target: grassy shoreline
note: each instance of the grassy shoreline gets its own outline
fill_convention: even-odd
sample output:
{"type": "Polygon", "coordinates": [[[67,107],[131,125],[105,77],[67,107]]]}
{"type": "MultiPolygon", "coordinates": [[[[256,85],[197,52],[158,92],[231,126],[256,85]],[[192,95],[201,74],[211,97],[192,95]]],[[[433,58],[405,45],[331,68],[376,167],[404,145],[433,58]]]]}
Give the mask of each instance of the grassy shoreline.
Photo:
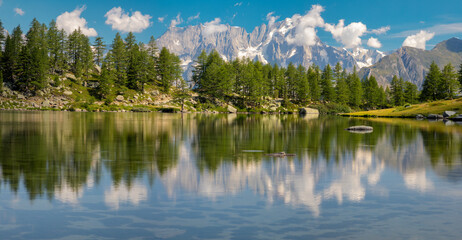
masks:
{"type": "Polygon", "coordinates": [[[418,115],[428,116],[430,114],[443,114],[444,111],[454,111],[458,113],[458,114],[462,114],[462,97],[457,99],[449,100],[443,100],[418,104],[410,105],[405,107],[403,106],[392,108],[376,110],[354,112],[352,113],[345,113],[339,115],[349,117],[370,117],[393,118],[414,118],[418,115]]]}

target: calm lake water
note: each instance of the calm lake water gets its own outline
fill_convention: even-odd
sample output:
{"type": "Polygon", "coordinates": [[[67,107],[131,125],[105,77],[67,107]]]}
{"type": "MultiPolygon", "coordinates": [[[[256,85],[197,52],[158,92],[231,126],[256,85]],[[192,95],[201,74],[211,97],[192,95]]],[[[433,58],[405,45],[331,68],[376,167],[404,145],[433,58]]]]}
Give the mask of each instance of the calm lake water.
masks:
{"type": "Polygon", "coordinates": [[[250,115],[227,115],[131,113],[5,112],[0,113],[0,239],[332,239],[462,239],[462,126],[437,122],[391,119],[352,119],[335,117],[303,118],[298,116],[250,115]],[[356,134],[343,130],[348,126],[362,124],[374,126],[373,134],[356,134]],[[280,158],[264,155],[281,151],[297,154],[293,157],[280,158]]]}

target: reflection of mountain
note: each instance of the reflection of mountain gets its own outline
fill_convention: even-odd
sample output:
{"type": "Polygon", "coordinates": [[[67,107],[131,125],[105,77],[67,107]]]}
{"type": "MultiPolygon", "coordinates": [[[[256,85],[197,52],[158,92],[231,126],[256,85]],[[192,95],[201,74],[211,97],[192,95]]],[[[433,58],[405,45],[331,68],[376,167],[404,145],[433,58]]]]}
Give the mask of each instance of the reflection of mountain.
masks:
{"type": "Polygon", "coordinates": [[[374,132],[366,135],[351,134],[343,129],[350,125],[363,124],[364,120],[340,118],[305,119],[297,116],[226,115],[124,114],[31,113],[0,113],[0,182],[12,192],[17,192],[23,186],[31,200],[43,197],[76,206],[87,190],[99,185],[105,175],[109,175],[110,185],[104,188],[105,202],[110,208],[117,209],[123,202],[137,205],[148,198],[148,187],[158,180],[165,188],[169,197],[173,197],[180,191],[193,192],[212,199],[231,194],[235,195],[249,189],[266,198],[268,202],[283,201],[288,204],[305,206],[316,216],[320,215],[322,201],[335,200],[339,203],[362,201],[368,194],[387,193],[381,181],[383,172],[387,169],[401,174],[404,186],[414,191],[425,192],[437,190],[437,182],[433,179],[435,172],[441,181],[458,182],[461,178],[462,137],[450,130],[460,127],[453,126],[435,130],[439,123],[428,123],[419,129],[406,123],[390,124],[366,122],[374,127],[374,132]],[[258,150],[266,153],[284,151],[298,154],[294,159],[283,159],[267,157],[260,152],[243,152],[243,150],[258,150]]]}

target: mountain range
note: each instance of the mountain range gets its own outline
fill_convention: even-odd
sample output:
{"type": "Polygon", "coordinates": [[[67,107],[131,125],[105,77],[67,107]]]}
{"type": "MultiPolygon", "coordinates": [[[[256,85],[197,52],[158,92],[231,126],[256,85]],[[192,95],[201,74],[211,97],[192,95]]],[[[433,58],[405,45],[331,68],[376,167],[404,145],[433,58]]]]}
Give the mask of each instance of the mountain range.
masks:
{"type": "Polygon", "coordinates": [[[262,25],[254,28],[249,34],[244,28],[222,24],[214,25],[201,24],[183,27],[174,27],[165,32],[157,41],[158,47],[165,47],[180,57],[185,79],[190,79],[192,74],[192,66],[202,50],[209,52],[215,48],[226,62],[238,58],[247,58],[260,61],[264,63],[275,64],[285,67],[291,62],[296,65],[300,64],[306,67],[314,64],[323,68],[328,64],[333,66],[339,61],[347,71],[352,71],[355,66],[358,70],[361,78],[374,75],[379,83],[384,86],[388,85],[395,74],[407,81],[413,82],[420,88],[430,64],[433,60],[441,67],[450,62],[457,67],[462,61],[462,40],[455,38],[439,43],[434,49],[428,51],[410,47],[403,47],[387,55],[377,50],[366,49],[359,47],[348,49],[330,46],[324,43],[317,36],[312,44],[300,44],[293,40],[297,37],[297,30],[296,25],[290,17],[281,21],[262,25]]]}

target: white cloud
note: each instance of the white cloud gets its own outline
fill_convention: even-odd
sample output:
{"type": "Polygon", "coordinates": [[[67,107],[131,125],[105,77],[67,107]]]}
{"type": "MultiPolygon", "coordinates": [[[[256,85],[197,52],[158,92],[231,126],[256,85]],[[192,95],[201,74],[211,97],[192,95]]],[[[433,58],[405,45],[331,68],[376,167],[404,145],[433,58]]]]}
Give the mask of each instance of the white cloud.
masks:
{"type": "Polygon", "coordinates": [[[242,5],[244,3],[242,2],[238,2],[233,5],[236,7],[238,7],[242,5]]]}
{"type": "Polygon", "coordinates": [[[106,24],[111,25],[112,29],[124,32],[134,32],[139,33],[148,28],[151,24],[150,19],[152,18],[149,14],[144,15],[138,11],[133,12],[131,17],[127,12],[126,14],[121,7],[114,7],[105,14],[105,16],[107,19],[105,22],[106,24]]]}
{"type": "Polygon", "coordinates": [[[382,46],[382,45],[378,39],[373,37],[372,37],[368,39],[367,44],[370,47],[377,48],[381,48],[382,46]]]}
{"type": "Polygon", "coordinates": [[[163,23],[165,19],[165,17],[158,17],[158,21],[161,23],[163,23]]]}
{"type": "Polygon", "coordinates": [[[183,22],[183,19],[179,16],[181,16],[180,12],[176,17],[176,18],[171,20],[170,24],[170,28],[174,28],[175,27],[183,22]]]}
{"type": "Polygon", "coordinates": [[[390,30],[390,26],[386,26],[376,29],[371,30],[370,32],[375,34],[378,35],[384,34],[390,30]]]}
{"type": "Polygon", "coordinates": [[[286,41],[291,44],[302,46],[310,46],[315,44],[317,37],[316,33],[317,33],[315,28],[324,26],[324,20],[320,15],[324,10],[323,6],[317,5],[313,5],[310,11],[303,16],[296,14],[290,19],[296,24],[295,32],[293,36],[287,36],[286,41]]]}
{"type": "Polygon", "coordinates": [[[360,22],[354,22],[346,26],[344,25],[344,21],[342,18],[337,25],[325,24],[325,30],[332,33],[333,37],[337,42],[341,42],[346,48],[353,48],[357,46],[361,45],[361,38],[360,38],[363,34],[367,32],[367,28],[366,25],[360,22]]]}
{"type": "Polygon", "coordinates": [[[198,15],[188,17],[187,21],[189,22],[193,20],[201,18],[200,17],[200,13],[200,12],[196,14],[198,15]]]}
{"type": "Polygon", "coordinates": [[[207,37],[207,35],[211,35],[217,33],[223,32],[227,30],[227,26],[224,24],[220,24],[221,20],[220,18],[215,18],[213,21],[207,22],[204,25],[204,33],[207,37]]]}
{"type": "Polygon", "coordinates": [[[23,16],[25,13],[22,9],[18,8],[14,8],[14,12],[18,15],[23,16]]]}
{"type": "Polygon", "coordinates": [[[88,28],[87,25],[87,21],[83,18],[80,17],[81,13],[85,10],[86,6],[82,6],[84,7],[78,8],[71,12],[67,12],[67,11],[57,17],[56,22],[57,28],[62,29],[69,34],[70,33],[79,28],[82,32],[85,35],[90,37],[97,36],[97,31],[93,28],[88,28]]]}
{"type": "Polygon", "coordinates": [[[271,28],[271,26],[281,17],[279,16],[273,16],[274,12],[271,12],[266,15],[266,19],[268,22],[268,27],[271,28]]]}
{"type": "Polygon", "coordinates": [[[402,45],[403,46],[407,46],[421,49],[425,50],[426,42],[434,37],[435,33],[428,32],[423,30],[422,29],[419,33],[412,35],[408,36],[404,41],[402,45]]]}

